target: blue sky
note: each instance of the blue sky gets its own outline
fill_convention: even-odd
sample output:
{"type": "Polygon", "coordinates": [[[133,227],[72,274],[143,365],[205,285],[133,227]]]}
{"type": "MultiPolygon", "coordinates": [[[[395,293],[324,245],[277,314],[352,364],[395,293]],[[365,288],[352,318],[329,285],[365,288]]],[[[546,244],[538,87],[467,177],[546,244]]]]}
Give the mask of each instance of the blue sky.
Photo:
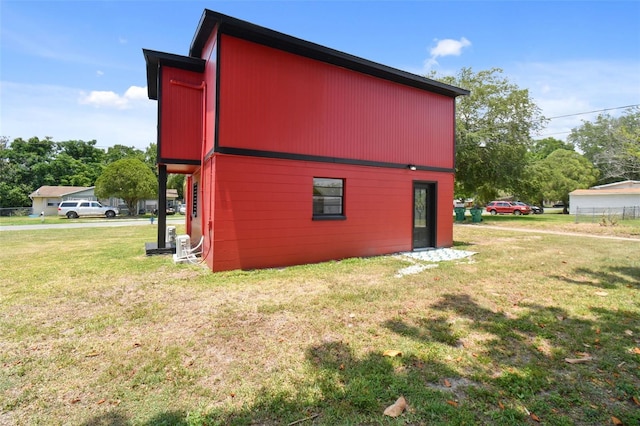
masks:
{"type": "Polygon", "coordinates": [[[50,136],[55,140],[96,140],[100,148],[120,144],[143,149],[156,140],[156,102],[146,98],[146,75],[142,48],[186,55],[203,10],[207,8],[281,32],[389,66],[422,75],[432,70],[447,75],[467,66],[477,71],[495,67],[502,68],[506,77],[521,88],[527,88],[546,117],[573,116],[553,119],[538,137],[552,136],[563,140],[571,129],[597,115],[580,113],[605,109],[615,116],[624,111],[618,107],[640,104],[640,1],[265,1],[164,1],[160,0],[72,1],[0,0],[0,135],[12,139],[50,136]]]}

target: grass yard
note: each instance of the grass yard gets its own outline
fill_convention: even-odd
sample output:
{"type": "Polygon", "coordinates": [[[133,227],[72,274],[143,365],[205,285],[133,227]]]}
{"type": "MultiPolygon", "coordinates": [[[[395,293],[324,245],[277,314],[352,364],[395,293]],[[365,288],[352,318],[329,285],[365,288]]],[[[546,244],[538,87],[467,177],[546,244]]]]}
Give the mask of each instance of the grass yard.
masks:
{"type": "Polygon", "coordinates": [[[470,258],[438,263],[416,274],[398,275],[411,261],[393,256],[355,259],[279,269],[214,273],[195,265],[174,265],[168,256],[145,257],[143,243],[155,239],[155,226],[0,232],[0,425],[187,425],[238,424],[358,425],[362,424],[495,425],[638,425],[640,421],[640,238],[637,227],[581,227],[570,232],[611,233],[636,237],[637,242],[521,232],[506,228],[516,226],[564,229],[571,223],[532,222],[542,216],[489,218],[479,225],[455,225],[455,248],[477,252],[470,258]],[[382,414],[385,408],[403,394],[410,407],[396,420],[382,414]],[[505,226],[498,230],[485,225],[505,226]]]}

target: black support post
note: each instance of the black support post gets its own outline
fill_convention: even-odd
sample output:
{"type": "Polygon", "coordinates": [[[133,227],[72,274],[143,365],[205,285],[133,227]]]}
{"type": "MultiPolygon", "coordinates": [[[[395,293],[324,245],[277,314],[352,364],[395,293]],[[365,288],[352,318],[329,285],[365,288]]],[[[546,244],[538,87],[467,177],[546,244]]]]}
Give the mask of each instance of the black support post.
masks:
{"type": "Polygon", "coordinates": [[[166,165],[158,165],[158,177],[159,183],[158,192],[158,206],[157,208],[158,214],[157,245],[158,249],[166,248],[166,216],[167,200],[166,196],[167,182],[167,170],[166,165]]]}

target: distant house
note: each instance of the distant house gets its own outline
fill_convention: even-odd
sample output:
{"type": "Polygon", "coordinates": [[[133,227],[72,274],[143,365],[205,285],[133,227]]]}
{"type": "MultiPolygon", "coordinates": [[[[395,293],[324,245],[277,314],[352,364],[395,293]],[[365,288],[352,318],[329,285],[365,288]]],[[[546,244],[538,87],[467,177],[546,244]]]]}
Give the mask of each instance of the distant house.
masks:
{"type": "MultiPolygon", "coordinates": [[[[202,240],[204,260],[213,271],[274,267],[453,245],[453,201],[455,162],[455,99],[469,91],[360,58],[205,9],[187,56],[144,49],[149,99],[158,100],[158,170],[161,195],[169,172],[186,174],[186,230],[192,242],[202,240]]],[[[147,254],[167,248],[164,229],[166,218],[159,214],[157,247],[148,246],[147,254]]]]}
{"type": "Polygon", "coordinates": [[[65,200],[81,199],[94,200],[98,200],[94,193],[94,187],[59,186],[42,186],[28,196],[32,201],[32,209],[33,214],[39,214],[43,211],[45,216],[53,216],[57,215],[57,209],[59,204],[65,200]]]}
{"type": "Polygon", "coordinates": [[[575,214],[580,213],[584,214],[615,213],[621,214],[633,210],[635,213],[626,213],[640,217],[640,181],[629,180],[625,181],[596,186],[588,189],[579,189],[570,193],[570,213],[575,214]]]}
{"type": "MultiPolygon", "coordinates": [[[[28,196],[32,201],[32,214],[39,214],[43,211],[45,216],[56,216],[58,206],[62,201],[83,199],[100,201],[103,205],[109,205],[118,207],[122,207],[123,201],[117,198],[103,199],[99,200],[95,195],[94,186],[90,187],[60,186],[42,186],[28,196]]],[[[158,204],[158,200],[141,200],[138,204],[138,208],[142,211],[150,212],[156,209],[158,204]]],[[[178,197],[178,193],[176,189],[166,189],[166,197],[168,206],[174,206],[178,197]]]]}

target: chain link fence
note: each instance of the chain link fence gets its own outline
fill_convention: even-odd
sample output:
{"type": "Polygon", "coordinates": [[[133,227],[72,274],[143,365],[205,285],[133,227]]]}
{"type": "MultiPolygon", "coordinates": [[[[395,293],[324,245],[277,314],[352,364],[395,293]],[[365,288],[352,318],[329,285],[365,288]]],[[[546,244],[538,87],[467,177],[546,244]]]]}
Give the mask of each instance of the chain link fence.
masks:
{"type": "Polygon", "coordinates": [[[640,219],[640,206],[627,206],[625,207],[576,207],[575,216],[575,223],[615,223],[621,220],[625,220],[640,219]]]}
{"type": "Polygon", "coordinates": [[[27,216],[31,214],[32,214],[32,208],[30,207],[12,207],[8,208],[0,208],[0,216],[4,217],[21,216],[27,216]]]}

